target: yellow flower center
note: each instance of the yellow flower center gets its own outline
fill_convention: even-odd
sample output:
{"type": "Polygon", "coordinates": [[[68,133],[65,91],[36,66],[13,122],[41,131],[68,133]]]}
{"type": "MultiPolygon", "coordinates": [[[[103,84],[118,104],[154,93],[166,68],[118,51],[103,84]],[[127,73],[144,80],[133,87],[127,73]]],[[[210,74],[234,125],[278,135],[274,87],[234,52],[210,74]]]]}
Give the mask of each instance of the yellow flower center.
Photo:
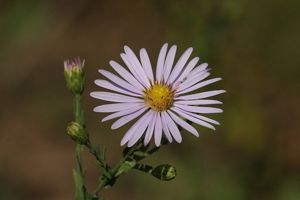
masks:
{"type": "Polygon", "coordinates": [[[147,105],[152,109],[159,112],[164,111],[171,107],[173,103],[174,93],[175,92],[170,90],[172,89],[164,84],[160,84],[157,82],[155,82],[155,84],[145,91],[145,95],[144,98],[147,105]]]}

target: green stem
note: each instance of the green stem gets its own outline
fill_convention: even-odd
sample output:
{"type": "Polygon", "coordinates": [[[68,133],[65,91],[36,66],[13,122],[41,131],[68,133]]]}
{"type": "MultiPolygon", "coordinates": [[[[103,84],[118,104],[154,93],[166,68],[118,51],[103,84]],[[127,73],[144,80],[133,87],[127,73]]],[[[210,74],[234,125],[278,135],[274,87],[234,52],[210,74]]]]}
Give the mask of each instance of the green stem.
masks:
{"type": "MultiPolygon", "coordinates": [[[[86,145],[90,151],[90,153],[94,155],[100,164],[103,170],[103,174],[101,179],[100,179],[99,183],[94,192],[94,196],[98,196],[99,192],[107,186],[111,186],[114,184],[121,174],[117,175],[116,175],[118,172],[120,168],[125,162],[132,159],[138,162],[139,161],[154,153],[160,149],[160,147],[156,147],[156,146],[149,150],[148,151],[148,146],[144,147],[142,143],[140,142],[135,145],[127,150],[126,152],[120,160],[115,166],[112,170],[106,163],[104,158],[97,152],[93,146],[89,143],[86,145]],[[137,151],[142,151],[146,153],[144,156],[138,157],[133,153],[137,151]],[[104,173],[107,172],[107,174],[104,173]]],[[[151,174],[153,167],[148,165],[138,163],[134,166],[134,170],[135,169],[151,174]]],[[[163,142],[162,145],[166,144],[167,143],[163,142]]]]}
{"type": "MultiPolygon", "coordinates": [[[[75,121],[81,125],[83,126],[83,118],[81,104],[81,97],[79,94],[75,94],[74,99],[74,109],[75,121]]],[[[82,181],[83,179],[84,174],[83,176],[82,162],[81,157],[83,149],[83,145],[79,144],[77,144],[76,147],[76,161],[75,159],[76,165],[76,171],[80,174],[81,178],[82,181]]],[[[86,189],[83,183],[82,182],[82,187],[80,191],[76,191],[76,193],[83,193],[79,196],[83,196],[85,200],[86,198],[85,191],[86,189]]]]}
{"type": "Polygon", "coordinates": [[[100,192],[106,185],[107,184],[106,181],[101,180],[101,181],[96,188],[94,192],[94,195],[98,197],[100,192]]]}
{"type": "Polygon", "coordinates": [[[111,178],[111,171],[110,167],[106,162],[99,148],[99,147],[92,145],[89,141],[86,145],[86,146],[91,154],[95,157],[99,164],[102,169],[103,174],[107,177],[110,178],[111,178]]]}
{"type": "Polygon", "coordinates": [[[106,164],[104,159],[102,158],[104,157],[99,157],[97,152],[95,152],[93,147],[89,142],[87,145],[90,151],[96,158],[99,162],[102,167],[103,171],[103,177],[101,178],[99,183],[94,192],[94,196],[98,196],[99,192],[109,184],[114,184],[114,183],[118,177],[115,176],[119,169],[122,165],[128,158],[130,156],[132,156],[132,154],[137,148],[138,144],[130,148],[126,153],[121,159],[116,166],[112,169],[106,164]]]}
{"type": "Polygon", "coordinates": [[[151,155],[156,152],[160,149],[160,145],[159,147],[156,146],[154,147],[150,150],[148,152],[148,156],[151,155]]]}
{"type": "Polygon", "coordinates": [[[81,98],[80,94],[75,94],[74,97],[74,109],[75,121],[81,125],[84,126],[83,117],[83,112],[81,104],[81,98]]]}
{"type": "Polygon", "coordinates": [[[144,164],[137,163],[134,167],[134,169],[147,173],[150,173],[150,175],[153,169],[153,167],[148,165],[144,164]]]}
{"type": "Polygon", "coordinates": [[[135,150],[135,146],[130,149],[123,157],[113,169],[112,169],[106,164],[105,163],[105,159],[104,161],[103,157],[99,157],[97,153],[93,150],[94,148],[88,143],[87,145],[90,150],[90,152],[94,155],[101,165],[103,170],[103,178],[101,178],[99,183],[94,192],[94,195],[98,196],[99,192],[108,184],[110,183],[112,184],[116,181],[117,177],[115,175],[118,171],[118,170],[121,166],[126,160],[133,152],[135,150]]]}
{"type": "Polygon", "coordinates": [[[113,169],[112,174],[115,175],[118,171],[119,169],[122,165],[128,158],[128,157],[132,156],[133,153],[136,149],[137,151],[138,146],[140,146],[140,143],[137,143],[137,144],[130,148],[123,157],[113,169]]]}
{"type": "MultiPolygon", "coordinates": [[[[112,178],[112,176],[110,171],[110,167],[107,164],[99,148],[99,147],[93,145],[89,142],[84,146],[86,146],[91,154],[95,157],[99,164],[102,169],[103,175],[105,178],[102,180],[100,182],[94,193],[97,197],[101,197],[102,198],[103,197],[99,196],[99,192],[109,183],[106,182],[112,178]]],[[[85,127],[83,115],[83,111],[81,105],[81,97],[79,94],[75,94],[74,99],[75,121],[79,123],[82,127],[85,127]]],[[[81,159],[82,149],[83,145],[77,144],[76,152],[77,156],[76,163],[77,169],[83,178],[83,173],[81,163],[81,159]]],[[[86,189],[84,188],[83,192],[86,189]]]]}

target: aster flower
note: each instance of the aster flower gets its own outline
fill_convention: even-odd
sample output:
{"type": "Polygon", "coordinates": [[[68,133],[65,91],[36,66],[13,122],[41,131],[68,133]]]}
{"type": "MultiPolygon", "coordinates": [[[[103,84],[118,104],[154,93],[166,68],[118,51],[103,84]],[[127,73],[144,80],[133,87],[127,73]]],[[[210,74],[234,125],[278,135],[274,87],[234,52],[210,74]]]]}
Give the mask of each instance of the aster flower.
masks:
{"type": "Polygon", "coordinates": [[[92,92],[90,95],[95,98],[113,103],[98,106],[94,108],[94,112],[108,113],[112,113],[102,119],[102,122],[118,118],[111,126],[112,129],[116,129],[136,119],[137,120],[130,129],[126,132],[121,141],[121,145],[127,144],[128,148],[132,146],[138,141],[142,139],[145,145],[149,144],[151,138],[154,138],[155,145],[159,147],[163,136],[171,143],[174,140],[181,144],[182,138],[179,128],[179,126],[198,137],[199,133],[195,128],[184,120],[187,120],[205,127],[215,130],[213,125],[220,125],[217,121],[204,116],[201,114],[221,113],[222,109],[210,107],[210,105],[223,103],[219,101],[206,99],[225,92],[224,90],[218,90],[208,91],[192,94],[187,94],[222,79],[216,78],[205,80],[210,74],[207,63],[197,65],[200,58],[196,57],[188,61],[193,49],[189,48],[183,53],[175,64],[175,57],[177,46],[173,45],[168,51],[168,44],[164,44],[161,49],[158,57],[155,78],[153,73],[151,63],[146,50],[144,48],[140,50],[140,60],[128,46],[124,46],[125,53],[120,53],[121,57],[128,69],[126,69],[115,61],[110,61],[109,63],[119,76],[100,68],[99,72],[109,80],[95,80],[95,84],[113,92],[92,92]]]}

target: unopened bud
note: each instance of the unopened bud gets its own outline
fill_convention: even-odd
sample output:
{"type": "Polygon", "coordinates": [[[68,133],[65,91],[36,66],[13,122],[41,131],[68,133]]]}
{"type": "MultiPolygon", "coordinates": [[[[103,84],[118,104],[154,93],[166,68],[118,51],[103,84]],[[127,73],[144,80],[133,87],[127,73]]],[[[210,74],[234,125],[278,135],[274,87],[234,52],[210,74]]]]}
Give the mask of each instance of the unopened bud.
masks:
{"type": "Polygon", "coordinates": [[[164,165],[160,165],[154,168],[151,173],[153,176],[159,179],[164,181],[168,181],[174,179],[176,176],[176,169],[175,167],[168,164],[162,164],[164,165]]]}
{"type": "Polygon", "coordinates": [[[70,122],[67,127],[66,132],[67,130],[67,135],[69,135],[76,143],[83,144],[87,144],[87,143],[89,139],[88,135],[86,131],[79,123],[75,122],[70,122]]]}
{"type": "Polygon", "coordinates": [[[66,60],[64,62],[64,73],[67,87],[72,93],[77,94],[82,94],[82,93],[84,89],[84,83],[85,79],[84,70],[84,59],[82,62],[79,57],[77,58],[66,60]]]}

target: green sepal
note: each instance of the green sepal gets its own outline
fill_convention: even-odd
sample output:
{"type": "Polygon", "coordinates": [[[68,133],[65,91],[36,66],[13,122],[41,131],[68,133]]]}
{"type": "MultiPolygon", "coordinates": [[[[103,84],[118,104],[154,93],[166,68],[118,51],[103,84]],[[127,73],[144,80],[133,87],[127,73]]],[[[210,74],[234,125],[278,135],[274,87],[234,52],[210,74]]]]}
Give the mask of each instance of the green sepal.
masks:
{"type": "Polygon", "coordinates": [[[84,72],[83,70],[78,67],[73,67],[73,68],[67,71],[65,71],[64,76],[65,74],[66,85],[69,90],[74,94],[82,94],[84,90],[85,77],[84,72]]]}

